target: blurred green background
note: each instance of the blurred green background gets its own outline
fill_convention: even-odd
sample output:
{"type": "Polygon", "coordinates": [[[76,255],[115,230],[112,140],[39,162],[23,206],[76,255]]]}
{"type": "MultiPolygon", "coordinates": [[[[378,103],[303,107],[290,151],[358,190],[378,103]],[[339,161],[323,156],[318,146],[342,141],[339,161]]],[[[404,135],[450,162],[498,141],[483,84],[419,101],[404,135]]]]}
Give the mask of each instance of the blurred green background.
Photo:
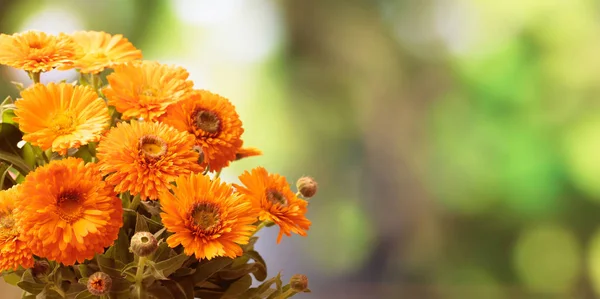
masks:
{"type": "MultiPolygon", "coordinates": [[[[246,127],[245,145],[260,147],[266,155],[237,162],[222,175],[233,182],[241,171],[260,165],[287,176],[291,183],[304,174],[315,176],[321,186],[311,203],[309,217],[314,222],[308,237],[287,238],[275,246],[276,228],[263,233],[257,248],[266,258],[271,276],[281,270],[286,280],[294,273],[308,274],[313,294],[297,295],[303,298],[588,298],[600,295],[600,2],[591,0],[301,0],[218,0],[53,1],[0,0],[0,32],[10,34],[32,28],[52,33],[94,30],[125,34],[149,59],[187,67],[197,88],[207,89],[232,99],[246,127]]],[[[0,95],[19,96],[10,81],[29,82],[24,72],[1,68],[0,95]]],[[[74,72],[53,72],[43,77],[42,82],[75,77],[74,72]]],[[[19,297],[19,292],[1,285],[2,298],[19,297]]]]}

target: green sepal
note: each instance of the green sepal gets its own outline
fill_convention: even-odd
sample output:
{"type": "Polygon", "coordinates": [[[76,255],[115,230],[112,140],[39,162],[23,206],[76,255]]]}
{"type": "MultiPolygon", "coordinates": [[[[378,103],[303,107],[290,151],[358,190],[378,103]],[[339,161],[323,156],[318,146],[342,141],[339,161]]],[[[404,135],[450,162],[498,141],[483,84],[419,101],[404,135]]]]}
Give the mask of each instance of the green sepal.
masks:
{"type": "Polygon", "coordinates": [[[21,278],[21,279],[17,284],[18,287],[22,289],[31,294],[37,295],[43,291],[46,285],[47,284],[36,281],[31,272],[31,269],[26,270],[21,278]]]}

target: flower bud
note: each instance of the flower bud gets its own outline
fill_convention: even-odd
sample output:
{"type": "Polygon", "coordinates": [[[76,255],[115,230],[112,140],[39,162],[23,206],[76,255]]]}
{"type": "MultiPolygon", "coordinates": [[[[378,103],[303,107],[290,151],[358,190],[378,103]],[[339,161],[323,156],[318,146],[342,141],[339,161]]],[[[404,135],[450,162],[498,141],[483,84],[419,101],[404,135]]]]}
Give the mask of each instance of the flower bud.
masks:
{"type": "Polygon", "coordinates": [[[296,274],[291,277],[290,282],[290,288],[296,292],[310,292],[308,289],[308,280],[307,276],[300,274],[296,274]]]}
{"type": "Polygon", "coordinates": [[[313,197],[316,194],[317,190],[317,183],[313,178],[305,176],[306,177],[302,177],[297,181],[296,185],[298,190],[301,194],[303,196],[307,198],[313,197]]]}
{"type": "Polygon", "coordinates": [[[89,277],[87,284],[87,288],[90,293],[96,296],[100,296],[105,295],[109,293],[112,285],[112,280],[110,276],[103,272],[96,272],[89,277]]]}
{"type": "Polygon", "coordinates": [[[138,232],[134,234],[131,240],[130,251],[139,256],[144,257],[149,255],[155,252],[158,246],[157,241],[153,234],[149,232],[138,232]]]}
{"type": "Polygon", "coordinates": [[[45,275],[49,274],[49,267],[50,267],[48,262],[44,260],[38,260],[40,261],[35,261],[33,266],[32,269],[32,274],[33,276],[38,278],[45,275]]]}

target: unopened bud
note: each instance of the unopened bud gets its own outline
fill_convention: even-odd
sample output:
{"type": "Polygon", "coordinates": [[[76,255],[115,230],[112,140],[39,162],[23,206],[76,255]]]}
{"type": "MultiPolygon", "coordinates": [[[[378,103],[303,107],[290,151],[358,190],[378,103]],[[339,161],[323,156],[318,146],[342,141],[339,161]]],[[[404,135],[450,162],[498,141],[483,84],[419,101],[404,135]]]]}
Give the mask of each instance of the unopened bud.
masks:
{"type": "Polygon", "coordinates": [[[105,295],[109,293],[112,285],[112,280],[110,276],[103,272],[96,272],[89,277],[87,284],[87,288],[90,293],[96,296],[100,296],[105,295]]]}
{"type": "Polygon", "coordinates": [[[144,257],[154,253],[158,246],[157,241],[153,234],[149,232],[137,232],[131,239],[130,251],[139,256],[144,257]]]}
{"type": "Polygon", "coordinates": [[[307,276],[300,274],[296,274],[291,277],[290,282],[290,288],[296,292],[310,292],[308,289],[308,280],[307,276]]]}
{"type": "Polygon", "coordinates": [[[38,260],[40,261],[35,261],[33,266],[32,269],[32,274],[33,276],[38,278],[45,275],[49,274],[49,264],[47,261],[43,260],[38,260]]]}
{"type": "Polygon", "coordinates": [[[313,178],[309,177],[302,177],[297,181],[296,185],[298,190],[304,197],[308,198],[312,197],[316,194],[317,190],[317,183],[313,178]]]}

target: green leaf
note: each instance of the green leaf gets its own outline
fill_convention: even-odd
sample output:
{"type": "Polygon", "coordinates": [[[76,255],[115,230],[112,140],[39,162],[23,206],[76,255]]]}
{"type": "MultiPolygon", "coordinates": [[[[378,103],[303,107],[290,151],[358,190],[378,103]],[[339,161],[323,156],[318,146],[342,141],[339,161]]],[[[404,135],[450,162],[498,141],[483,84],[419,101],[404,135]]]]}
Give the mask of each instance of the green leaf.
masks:
{"type": "Polygon", "coordinates": [[[25,143],[25,144],[22,149],[22,155],[23,159],[27,165],[31,168],[34,168],[36,164],[36,156],[34,147],[29,143],[25,143]]]}
{"type": "Polygon", "coordinates": [[[72,154],[68,155],[70,156],[77,157],[82,159],[87,163],[92,161],[94,157],[88,148],[88,145],[86,145],[78,148],[78,150],[72,154]]]}
{"type": "Polygon", "coordinates": [[[93,295],[86,289],[87,290],[82,291],[75,296],[75,299],[88,299],[97,298],[97,296],[93,295]]]}
{"type": "Polygon", "coordinates": [[[166,233],[166,227],[164,227],[158,231],[155,234],[154,232],[154,237],[158,240],[160,240],[161,236],[165,231],[166,233]]]}
{"type": "Polygon", "coordinates": [[[21,281],[22,273],[20,276],[19,274],[15,272],[11,272],[11,273],[4,274],[2,275],[5,282],[11,285],[16,286],[19,281],[21,281]]]}
{"type": "Polygon", "coordinates": [[[249,275],[245,275],[236,281],[228,287],[226,292],[224,293],[222,298],[225,299],[235,299],[240,297],[238,296],[242,294],[245,292],[251,287],[252,283],[252,277],[249,275]]]}
{"type": "Polygon", "coordinates": [[[155,262],[155,267],[158,271],[162,271],[163,275],[168,277],[170,275],[180,268],[182,264],[190,258],[190,257],[185,254],[186,253],[181,253],[181,254],[163,261],[156,263],[155,262]]]}
{"type": "Polygon", "coordinates": [[[52,284],[47,284],[39,294],[37,294],[36,299],[64,299],[64,297],[62,296],[55,290],[56,286],[52,284]]]}
{"type": "Polygon", "coordinates": [[[12,84],[16,87],[19,92],[20,92],[24,90],[25,90],[25,88],[23,84],[23,83],[16,81],[11,81],[12,84]]]}
{"type": "Polygon", "coordinates": [[[1,151],[0,152],[0,160],[7,162],[13,165],[14,168],[16,169],[24,175],[25,175],[31,171],[31,168],[25,162],[22,158],[14,154],[9,153],[1,151]]]}
{"type": "Polygon", "coordinates": [[[34,278],[31,273],[31,271],[29,268],[23,275],[21,279],[17,284],[18,287],[32,294],[36,295],[42,292],[42,291],[46,285],[42,283],[36,282],[34,278]]]}
{"type": "Polygon", "coordinates": [[[11,179],[7,180],[5,179],[10,178],[9,171],[12,165],[1,162],[0,163],[0,190],[4,190],[9,189],[13,184],[11,179]]]}
{"type": "Polygon", "coordinates": [[[136,221],[135,230],[136,234],[138,232],[148,232],[149,230],[148,225],[146,219],[148,219],[144,216],[140,214],[137,214],[136,221]]]}
{"type": "Polygon", "coordinates": [[[76,282],[77,280],[76,276],[73,269],[70,267],[61,267],[60,272],[61,270],[62,279],[65,280],[72,282],[76,282]]]}
{"type": "Polygon", "coordinates": [[[206,280],[219,271],[228,266],[233,262],[233,259],[222,257],[216,258],[206,262],[200,263],[195,272],[193,276],[193,280],[196,285],[206,280]]]}
{"type": "Polygon", "coordinates": [[[120,277],[121,275],[120,267],[117,266],[115,261],[111,258],[106,257],[103,255],[96,255],[96,260],[101,271],[107,274],[112,277],[120,277]]]}
{"type": "Polygon", "coordinates": [[[254,246],[258,240],[258,237],[251,237],[249,240],[249,242],[247,244],[242,246],[244,251],[254,250],[254,246]]]}
{"type": "Polygon", "coordinates": [[[131,282],[124,278],[120,277],[111,277],[112,279],[111,294],[121,294],[128,293],[131,286],[132,286],[132,282],[131,282]]]}
{"type": "Polygon", "coordinates": [[[170,248],[166,242],[159,242],[157,250],[156,250],[152,256],[151,260],[155,262],[158,262],[163,261],[171,257],[176,255],[172,249],[170,248]]]}
{"type": "Polygon", "coordinates": [[[163,271],[156,268],[156,263],[152,261],[147,261],[147,268],[150,273],[152,276],[153,277],[158,280],[168,280],[168,276],[164,275],[163,271]]]}
{"type": "Polygon", "coordinates": [[[65,297],[68,298],[73,298],[80,294],[82,292],[86,290],[87,290],[87,285],[86,285],[79,283],[73,283],[75,284],[70,284],[66,292],[65,297]]]}
{"type": "Polygon", "coordinates": [[[175,297],[168,288],[162,285],[157,284],[153,284],[147,289],[147,293],[152,295],[150,296],[161,299],[175,299],[180,297],[175,297]]]}
{"type": "Polygon", "coordinates": [[[176,298],[194,299],[194,285],[193,281],[191,277],[189,277],[179,280],[162,281],[165,287],[169,288],[172,294],[176,295],[176,298]]]}
{"type": "Polygon", "coordinates": [[[240,278],[245,275],[256,272],[258,268],[257,269],[256,263],[251,263],[253,264],[248,264],[240,266],[241,267],[232,268],[220,271],[218,274],[220,279],[227,280],[235,280],[240,278]]]}
{"type": "Polygon", "coordinates": [[[16,108],[14,102],[10,96],[9,96],[5,98],[5,100],[0,103],[0,122],[2,123],[17,124],[14,120],[15,114],[14,115],[14,111],[16,108]]]}
{"type": "Polygon", "coordinates": [[[123,264],[127,264],[133,261],[134,255],[129,251],[130,243],[129,238],[126,233],[124,227],[119,230],[118,238],[113,246],[114,248],[114,256],[116,260],[122,262],[123,264]]]}
{"type": "Polygon", "coordinates": [[[194,294],[197,298],[208,299],[220,299],[222,296],[224,292],[223,290],[210,290],[203,289],[199,290],[196,290],[194,294]]]}
{"type": "Polygon", "coordinates": [[[257,293],[264,293],[270,288],[272,284],[276,283],[278,289],[279,289],[282,283],[281,278],[281,271],[278,275],[270,279],[263,282],[257,289],[257,293]]]}
{"type": "Polygon", "coordinates": [[[21,150],[16,146],[22,140],[23,134],[16,125],[2,122],[0,125],[0,150],[10,153],[14,154],[19,155],[21,154],[21,150]]]}
{"type": "Polygon", "coordinates": [[[77,271],[80,277],[87,278],[89,275],[89,270],[87,265],[85,264],[80,264],[78,265],[77,266],[77,271]]]}
{"type": "Polygon", "coordinates": [[[256,263],[255,265],[256,269],[254,273],[255,278],[259,281],[263,281],[266,279],[267,275],[267,268],[266,263],[259,253],[256,251],[253,250],[246,252],[243,254],[253,259],[256,263]]]}

